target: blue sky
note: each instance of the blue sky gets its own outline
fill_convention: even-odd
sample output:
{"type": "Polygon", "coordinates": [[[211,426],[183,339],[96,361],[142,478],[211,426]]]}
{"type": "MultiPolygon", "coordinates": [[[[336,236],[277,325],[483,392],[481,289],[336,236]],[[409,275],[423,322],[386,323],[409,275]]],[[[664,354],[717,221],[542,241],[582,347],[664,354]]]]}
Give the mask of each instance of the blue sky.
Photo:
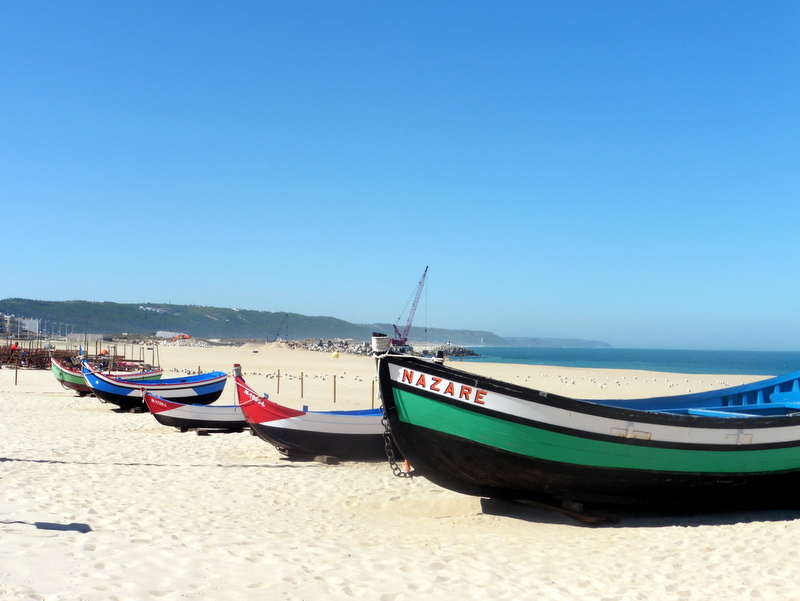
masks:
{"type": "Polygon", "coordinates": [[[800,5],[796,2],[678,1],[364,2],[107,2],[6,0],[0,4],[0,184],[5,246],[0,298],[196,304],[333,316],[357,323],[395,322],[402,314],[426,265],[431,268],[414,325],[491,331],[499,335],[599,339],[618,347],[766,350],[800,350],[800,242],[800,5]]]}

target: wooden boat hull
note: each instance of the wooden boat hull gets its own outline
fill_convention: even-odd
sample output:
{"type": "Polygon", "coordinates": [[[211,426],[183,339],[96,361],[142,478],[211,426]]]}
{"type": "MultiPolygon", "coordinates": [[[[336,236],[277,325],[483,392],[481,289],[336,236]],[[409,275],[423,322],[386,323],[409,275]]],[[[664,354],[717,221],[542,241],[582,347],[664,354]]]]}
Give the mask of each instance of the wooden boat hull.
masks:
{"type": "MultiPolygon", "coordinates": [[[[64,388],[78,392],[82,396],[93,392],[86,382],[80,369],[73,368],[51,356],[51,371],[64,388]]],[[[132,380],[156,380],[161,378],[163,371],[159,369],[140,372],[121,373],[115,374],[112,377],[122,377],[132,380]]]]}
{"type": "MultiPolygon", "coordinates": [[[[782,415],[751,417],[740,413],[722,417],[681,414],[676,401],[670,413],[632,409],[627,401],[614,406],[562,397],[485,378],[418,359],[386,355],[379,360],[380,391],[395,444],[418,473],[440,486],[467,494],[514,499],[542,500],[543,496],[578,502],[591,502],[751,506],[766,502],[772,506],[796,506],[792,487],[800,482],[800,414],[785,410],[782,415]]],[[[792,393],[778,390],[776,396],[792,393]]]]}
{"type": "Polygon", "coordinates": [[[217,400],[222,394],[227,378],[227,373],[218,371],[200,375],[143,382],[109,377],[99,372],[84,362],[83,373],[86,382],[96,397],[105,402],[114,404],[124,409],[145,408],[143,397],[143,386],[154,395],[188,404],[210,404],[217,400]]]}
{"type": "Polygon", "coordinates": [[[146,392],[143,398],[146,405],[153,416],[160,424],[185,430],[190,429],[209,429],[233,431],[242,431],[248,426],[240,405],[208,405],[184,404],[162,398],[146,392]]]}
{"type": "Polygon", "coordinates": [[[288,455],[317,456],[325,455],[346,459],[365,460],[386,458],[384,433],[385,429],[381,422],[382,416],[380,410],[316,412],[295,410],[275,403],[253,391],[245,382],[236,366],[233,371],[237,389],[237,397],[252,431],[261,438],[274,446],[281,452],[288,455]]]}

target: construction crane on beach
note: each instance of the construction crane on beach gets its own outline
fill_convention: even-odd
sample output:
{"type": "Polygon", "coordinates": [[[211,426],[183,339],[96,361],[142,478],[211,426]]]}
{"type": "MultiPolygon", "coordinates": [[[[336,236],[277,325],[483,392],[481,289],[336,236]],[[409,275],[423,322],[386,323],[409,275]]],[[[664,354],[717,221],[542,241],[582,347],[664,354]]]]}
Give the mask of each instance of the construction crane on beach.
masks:
{"type": "Polygon", "coordinates": [[[390,339],[390,343],[395,346],[405,346],[407,342],[408,337],[412,323],[425,281],[428,269],[427,265],[418,284],[415,297],[410,309],[408,318],[404,329],[401,333],[396,325],[393,325],[395,336],[395,338],[390,339]]]}

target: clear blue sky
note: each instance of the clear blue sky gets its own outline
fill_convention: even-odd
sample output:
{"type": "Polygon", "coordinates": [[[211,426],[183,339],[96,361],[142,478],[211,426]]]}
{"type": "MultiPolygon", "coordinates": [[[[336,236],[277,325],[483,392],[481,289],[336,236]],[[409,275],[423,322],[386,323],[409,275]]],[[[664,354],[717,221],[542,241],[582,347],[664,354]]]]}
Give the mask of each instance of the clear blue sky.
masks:
{"type": "Polygon", "coordinates": [[[571,337],[603,340],[617,347],[767,350],[800,350],[800,2],[742,2],[541,1],[507,2],[106,1],[0,1],[0,204],[3,209],[4,254],[0,298],[196,304],[333,316],[357,323],[397,321],[427,264],[431,269],[414,325],[491,331],[504,336],[571,337]]]}

